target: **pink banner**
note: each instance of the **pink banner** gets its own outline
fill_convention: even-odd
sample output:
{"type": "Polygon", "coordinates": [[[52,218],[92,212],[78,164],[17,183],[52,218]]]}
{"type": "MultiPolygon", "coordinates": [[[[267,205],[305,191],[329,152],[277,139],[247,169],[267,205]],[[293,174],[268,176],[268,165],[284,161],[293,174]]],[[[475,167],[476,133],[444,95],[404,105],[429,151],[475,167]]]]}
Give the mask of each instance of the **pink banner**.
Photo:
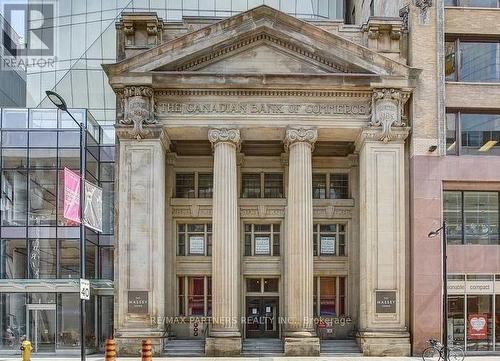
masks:
{"type": "Polygon", "coordinates": [[[80,211],[80,185],[81,183],[79,175],[64,167],[64,212],[63,216],[67,219],[79,223],[81,222],[80,211]]]}

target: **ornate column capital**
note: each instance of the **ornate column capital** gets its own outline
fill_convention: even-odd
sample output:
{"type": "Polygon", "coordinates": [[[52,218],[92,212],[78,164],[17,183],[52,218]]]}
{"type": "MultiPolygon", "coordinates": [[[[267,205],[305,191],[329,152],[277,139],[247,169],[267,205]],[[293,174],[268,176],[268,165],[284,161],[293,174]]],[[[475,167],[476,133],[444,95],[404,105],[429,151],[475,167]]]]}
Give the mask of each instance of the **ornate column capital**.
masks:
{"type": "Polygon", "coordinates": [[[314,145],[318,137],[318,133],[316,128],[299,127],[301,128],[287,128],[284,141],[285,145],[285,149],[288,150],[290,146],[296,143],[301,142],[309,143],[314,150],[314,145]]]}
{"type": "Polygon", "coordinates": [[[208,130],[208,138],[212,145],[213,149],[217,143],[229,143],[235,146],[238,151],[241,145],[241,140],[240,133],[239,129],[225,128],[213,128],[208,130]]]}
{"type": "Polygon", "coordinates": [[[119,121],[120,124],[127,126],[133,125],[133,129],[131,131],[131,136],[139,140],[149,136],[149,132],[143,127],[146,125],[156,124],[156,120],[154,117],[154,93],[152,87],[146,86],[126,86],[119,98],[120,102],[119,107],[123,110],[117,113],[122,117],[119,121]]]}
{"type": "Polygon", "coordinates": [[[379,139],[384,142],[387,142],[395,138],[395,133],[393,128],[404,128],[406,125],[403,119],[403,107],[410,95],[398,89],[390,88],[384,88],[382,89],[374,89],[372,97],[372,116],[369,124],[370,128],[381,128],[379,139]]]}

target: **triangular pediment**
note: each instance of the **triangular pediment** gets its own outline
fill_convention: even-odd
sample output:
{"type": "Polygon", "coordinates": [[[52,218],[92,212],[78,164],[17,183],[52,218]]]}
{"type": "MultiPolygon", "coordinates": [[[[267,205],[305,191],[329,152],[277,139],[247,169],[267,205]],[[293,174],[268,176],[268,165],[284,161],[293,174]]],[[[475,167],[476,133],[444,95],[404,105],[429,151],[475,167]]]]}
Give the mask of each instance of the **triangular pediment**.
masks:
{"type": "Polygon", "coordinates": [[[220,74],[258,73],[263,74],[319,74],[338,73],[385,76],[410,77],[411,68],[342,37],[267,6],[260,6],[253,9],[192,32],[167,42],[116,64],[106,65],[105,69],[109,76],[127,73],[194,72],[220,74]]]}

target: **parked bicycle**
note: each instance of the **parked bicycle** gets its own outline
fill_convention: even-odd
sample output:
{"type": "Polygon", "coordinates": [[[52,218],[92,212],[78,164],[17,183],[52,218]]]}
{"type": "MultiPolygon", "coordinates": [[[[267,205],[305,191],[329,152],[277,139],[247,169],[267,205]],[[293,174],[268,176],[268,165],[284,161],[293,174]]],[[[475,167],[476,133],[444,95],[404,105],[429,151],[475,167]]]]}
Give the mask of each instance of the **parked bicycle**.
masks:
{"type": "Polygon", "coordinates": [[[441,360],[446,361],[444,356],[445,352],[445,348],[447,348],[448,358],[447,356],[448,361],[463,361],[465,357],[464,351],[461,347],[452,345],[447,347],[442,344],[438,341],[434,339],[431,339],[426,342],[431,345],[423,351],[422,356],[423,361],[437,361],[441,360]]]}

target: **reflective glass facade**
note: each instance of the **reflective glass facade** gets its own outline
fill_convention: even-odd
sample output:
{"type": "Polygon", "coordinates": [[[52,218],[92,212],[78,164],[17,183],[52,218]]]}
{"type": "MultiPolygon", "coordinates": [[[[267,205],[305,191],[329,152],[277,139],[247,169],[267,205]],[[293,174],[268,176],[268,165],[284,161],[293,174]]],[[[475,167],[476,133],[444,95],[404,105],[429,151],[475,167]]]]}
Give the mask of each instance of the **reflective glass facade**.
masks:
{"type": "Polygon", "coordinates": [[[84,147],[86,180],[103,188],[103,233],[98,233],[85,228],[86,258],[86,277],[92,281],[91,301],[87,303],[87,343],[89,350],[101,350],[105,338],[112,334],[113,306],[113,253],[114,135],[101,127],[86,110],[70,109],[71,114],[86,127],[84,144],[80,144],[80,128],[67,114],[53,109],[33,109],[5,108],[1,111],[0,182],[1,195],[0,202],[0,329],[4,336],[0,344],[0,353],[18,352],[20,336],[27,335],[34,344],[36,353],[53,352],[73,349],[79,353],[79,311],[80,241],[79,226],[63,217],[64,167],[80,174],[80,147],[84,147]],[[96,314],[103,315],[98,320],[96,314]]]}

